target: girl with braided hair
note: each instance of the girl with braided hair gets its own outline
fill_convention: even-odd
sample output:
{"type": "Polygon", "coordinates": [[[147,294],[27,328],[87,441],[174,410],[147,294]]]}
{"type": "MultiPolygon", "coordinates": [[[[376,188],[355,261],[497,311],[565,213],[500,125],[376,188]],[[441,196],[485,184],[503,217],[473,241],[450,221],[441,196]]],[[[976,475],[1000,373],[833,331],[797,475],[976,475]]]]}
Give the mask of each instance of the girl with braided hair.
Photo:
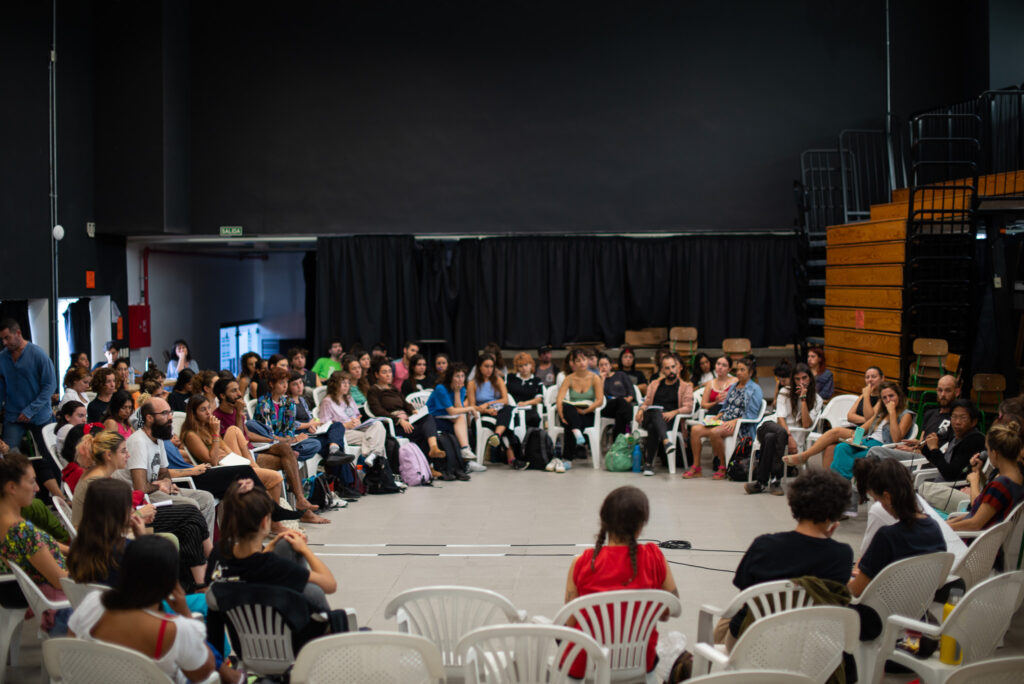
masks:
{"type": "MultiPolygon", "coordinates": [[[[622,486],[607,494],[600,510],[600,528],[594,548],[587,550],[573,560],[568,576],[565,597],[566,604],[578,597],[598,592],[631,589],[660,589],[679,596],[677,587],[666,560],[656,543],[641,544],[637,541],[649,519],[649,502],[643,491],[633,486],[622,486]]],[[[653,630],[647,650],[647,672],[653,671],[656,661],[657,630],[653,630]]],[[[585,664],[582,660],[575,663],[571,674],[575,677],[583,677],[585,664]]]]}

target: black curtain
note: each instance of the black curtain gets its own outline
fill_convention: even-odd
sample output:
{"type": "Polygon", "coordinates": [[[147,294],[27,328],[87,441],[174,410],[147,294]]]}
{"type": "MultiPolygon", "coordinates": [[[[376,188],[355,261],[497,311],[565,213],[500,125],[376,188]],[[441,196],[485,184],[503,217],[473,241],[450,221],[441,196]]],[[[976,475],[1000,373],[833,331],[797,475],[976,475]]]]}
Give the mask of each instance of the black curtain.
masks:
{"type": "Polygon", "coordinates": [[[68,306],[64,315],[65,333],[69,346],[71,354],[83,351],[91,355],[91,323],[90,298],[82,298],[68,306]]]}
{"type": "Polygon", "coordinates": [[[625,330],[653,326],[691,325],[698,328],[701,346],[716,347],[727,337],[749,337],[754,346],[792,343],[796,334],[797,242],[794,236],[762,236],[633,238],[623,237],[526,237],[417,242],[411,237],[335,237],[318,239],[316,285],[316,344],[322,347],[330,336],[369,344],[382,340],[394,356],[404,339],[446,339],[456,357],[470,361],[482,345],[491,340],[509,348],[533,348],[543,344],[559,346],[575,341],[602,341],[612,347],[622,343],[625,330]]]}
{"type": "Polygon", "coordinates": [[[32,337],[28,313],[28,300],[4,300],[0,302],[0,321],[8,319],[12,319],[18,323],[25,339],[31,341],[32,337]]]}

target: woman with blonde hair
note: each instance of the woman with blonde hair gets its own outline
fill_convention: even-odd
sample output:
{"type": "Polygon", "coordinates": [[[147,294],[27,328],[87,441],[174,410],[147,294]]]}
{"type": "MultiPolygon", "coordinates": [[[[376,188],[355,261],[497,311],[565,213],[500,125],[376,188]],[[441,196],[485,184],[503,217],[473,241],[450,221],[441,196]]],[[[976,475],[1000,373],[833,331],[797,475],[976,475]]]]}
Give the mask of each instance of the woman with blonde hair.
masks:
{"type": "Polygon", "coordinates": [[[1021,423],[1011,419],[1003,423],[992,425],[986,437],[987,457],[999,474],[982,486],[982,472],[983,462],[980,454],[972,457],[971,462],[972,469],[967,478],[970,488],[971,506],[969,512],[961,517],[949,517],[949,524],[955,530],[982,530],[1002,522],[1011,510],[1024,499],[1024,442],[1021,423]]]}

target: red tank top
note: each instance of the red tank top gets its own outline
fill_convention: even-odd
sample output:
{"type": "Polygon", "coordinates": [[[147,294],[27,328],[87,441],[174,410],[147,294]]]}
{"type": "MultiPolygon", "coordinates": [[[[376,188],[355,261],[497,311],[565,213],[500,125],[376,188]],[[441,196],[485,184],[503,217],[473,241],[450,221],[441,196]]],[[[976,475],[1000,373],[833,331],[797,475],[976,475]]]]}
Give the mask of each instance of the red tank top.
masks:
{"type": "MultiPolygon", "coordinates": [[[[628,546],[602,547],[591,570],[591,565],[594,549],[587,549],[575,564],[573,571],[573,580],[580,596],[599,592],[640,589],[661,589],[666,579],[666,562],[660,549],[655,543],[638,544],[637,553],[637,573],[635,578],[627,584],[632,574],[628,546]]],[[[652,632],[647,651],[647,672],[653,670],[656,661],[657,629],[652,632]]],[[[581,656],[573,665],[571,676],[581,678],[585,675],[585,657],[581,656]]]]}

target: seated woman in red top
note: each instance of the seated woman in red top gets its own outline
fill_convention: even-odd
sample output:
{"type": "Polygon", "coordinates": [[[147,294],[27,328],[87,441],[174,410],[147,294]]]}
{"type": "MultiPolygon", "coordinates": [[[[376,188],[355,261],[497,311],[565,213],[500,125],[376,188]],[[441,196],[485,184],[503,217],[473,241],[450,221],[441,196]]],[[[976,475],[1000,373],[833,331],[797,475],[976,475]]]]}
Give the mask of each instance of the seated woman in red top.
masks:
{"type": "MultiPolygon", "coordinates": [[[[660,589],[679,596],[677,587],[666,560],[656,543],[638,544],[637,540],[649,519],[649,502],[643,491],[633,486],[624,486],[614,490],[607,495],[600,510],[601,525],[595,547],[584,552],[573,560],[568,576],[565,597],[567,603],[578,597],[598,592],[639,589],[660,589]]],[[[653,630],[647,652],[647,672],[653,671],[656,661],[657,630],[653,630]]],[[[572,668],[571,676],[580,678],[584,676],[585,663],[581,658],[572,668]]]]}

